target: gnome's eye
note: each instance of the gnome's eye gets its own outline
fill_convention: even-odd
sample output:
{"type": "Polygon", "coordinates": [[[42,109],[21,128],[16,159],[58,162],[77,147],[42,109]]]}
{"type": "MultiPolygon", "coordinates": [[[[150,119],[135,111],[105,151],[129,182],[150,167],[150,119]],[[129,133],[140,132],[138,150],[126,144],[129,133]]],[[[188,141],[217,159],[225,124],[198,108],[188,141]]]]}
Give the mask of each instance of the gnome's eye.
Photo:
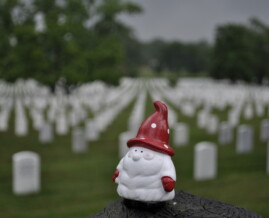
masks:
{"type": "Polygon", "coordinates": [[[154,158],[154,154],[150,153],[144,153],[143,155],[144,159],[149,160],[153,159],[154,158]]]}
{"type": "Polygon", "coordinates": [[[134,151],[137,152],[137,150],[134,151]]]}
{"type": "Polygon", "coordinates": [[[143,153],[143,151],[140,152],[143,153]]]}

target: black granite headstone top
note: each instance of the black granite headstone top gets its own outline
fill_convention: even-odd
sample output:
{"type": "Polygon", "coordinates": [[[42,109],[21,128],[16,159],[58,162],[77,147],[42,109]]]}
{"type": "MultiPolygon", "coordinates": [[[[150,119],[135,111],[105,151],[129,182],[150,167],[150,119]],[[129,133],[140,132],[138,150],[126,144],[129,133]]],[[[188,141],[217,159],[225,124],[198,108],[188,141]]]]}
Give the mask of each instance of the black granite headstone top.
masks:
{"type": "Polygon", "coordinates": [[[260,218],[262,217],[253,212],[245,209],[206,198],[197,196],[181,191],[177,191],[174,199],[170,201],[157,203],[145,203],[126,199],[112,203],[96,214],[89,217],[94,218],[170,218],[174,217],[183,218],[250,218],[260,218]]]}

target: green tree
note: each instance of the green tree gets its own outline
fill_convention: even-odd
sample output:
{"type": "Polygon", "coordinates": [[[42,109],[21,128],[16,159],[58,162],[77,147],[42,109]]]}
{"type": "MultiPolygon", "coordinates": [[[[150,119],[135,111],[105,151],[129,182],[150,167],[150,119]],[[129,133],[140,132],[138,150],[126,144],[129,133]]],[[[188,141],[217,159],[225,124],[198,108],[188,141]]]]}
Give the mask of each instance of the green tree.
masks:
{"type": "Polygon", "coordinates": [[[124,13],[135,13],[140,11],[140,7],[135,4],[116,0],[104,0],[100,1],[92,0],[40,0],[26,1],[12,0],[10,1],[1,1],[0,6],[0,33],[1,37],[0,42],[0,74],[2,78],[13,81],[20,77],[25,78],[29,77],[37,79],[49,84],[52,84],[61,77],[65,77],[68,83],[74,83],[97,79],[101,79],[111,83],[116,83],[122,73],[121,68],[123,61],[123,43],[122,36],[128,36],[132,31],[117,20],[117,15],[124,13]],[[87,25],[92,22],[94,25],[87,25]]]}
{"type": "Polygon", "coordinates": [[[210,46],[205,42],[189,43],[185,43],[178,41],[174,41],[176,42],[171,42],[162,47],[160,58],[160,69],[164,70],[168,70],[173,72],[178,73],[183,70],[184,70],[192,74],[195,74],[201,72],[208,71],[209,66],[210,50],[210,46]]]}
{"type": "Polygon", "coordinates": [[[254,57],[252,51],[254,47],[253,40],[253,34],[251,30],[244,25],[236,24],[228,24],[223,26],[218,27],[214,51],[213,54],[213,66],[211,74],[214,78],[218,78],[219,79],[224,78],[228,78],[233,81],[242,80],[250,82],[253,78],[252,79],[253,72],[252,74],[254,63],[254,57]]]}
{"type": "Polygon", "coordinates": [[[105,54],[107,54],[107,61],[103,61],[95,60],[95,63],[98,67],[96,74],[100,74],[105,79],[109,76],[116,75],[120,76],[121,75],[134,76],[136,69],[134,63],[140,59],[140,54],[139,49],[133,48],[139,44],[132,35],[132,30],[121,21],[118,19],[118,15],[123,14],[136,14],[142,12],[142,8],[136,4],[130,2],[114,0],[104,0],[102,4],[97,8],[97,15],[99,19],[94,26],[94,30],[101,44],[97,44],[102,47],[105,54]],[[118,64],[121,59],[123,61],[120,65],[118,64]],[[116,66],[112,69],[111,66],[116,66]],[[108,42],[104,44],[103,42],[108,42]]]}
{"type": "Polygon", "coordinates": [[[254,53],[256,58],[255,59],[255,70],[256,82],[260,84],[266,79],[268,80],[269,78],[269,68],[268,64],[269,56],[269,26],[265,24],[256,18],[252,18],[250,21],[250,27],[254,32],[255,30],[255,49],[254,53]]]}

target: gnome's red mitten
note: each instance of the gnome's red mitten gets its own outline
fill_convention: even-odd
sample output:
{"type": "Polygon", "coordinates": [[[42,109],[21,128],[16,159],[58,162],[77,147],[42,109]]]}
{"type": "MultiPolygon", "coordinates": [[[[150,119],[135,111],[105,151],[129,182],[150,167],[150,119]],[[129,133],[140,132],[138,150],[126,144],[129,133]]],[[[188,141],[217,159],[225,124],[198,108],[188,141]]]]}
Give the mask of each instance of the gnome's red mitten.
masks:
{"type": "Polygon", "coordinates": [[[120,171],[116,170],[113,175],[112,178],[112,179],[114,183],[119,174],[119,172],[120,171]]]}
{"type": "Polygon", "coordinates": [[[169,176],[165,176],[161,178],[164,189],[166,192],[170,192],[174,189],[175,185],[175,181],[170,177],[169,176]]]}

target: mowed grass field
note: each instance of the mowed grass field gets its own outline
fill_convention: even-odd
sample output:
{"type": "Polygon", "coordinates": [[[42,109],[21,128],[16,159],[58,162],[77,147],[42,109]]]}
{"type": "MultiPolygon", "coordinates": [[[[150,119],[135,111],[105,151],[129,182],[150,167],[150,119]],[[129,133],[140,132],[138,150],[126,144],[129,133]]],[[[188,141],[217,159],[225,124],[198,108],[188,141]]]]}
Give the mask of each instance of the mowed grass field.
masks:
{"type": "MultiPolygon", "coordinates": [[[[56,218],[61,217],[70,218],[89,217],[110,203],[120,199],[116,192],[116,185],[112,182],[111,177],[119,161],[118,152],[118,135],[127,129],[128,118],[134,105],[133,101],[100,136],[98,141],[89,143],[89,151],[84,154],[76,154],[71,151],[71,134],[64,136],[55,136],[55,142],[45,145],[38,142],[38,133],[32,129],[31,124],[28,136],[18,138],[14,134],[14,119],[11,119],[9,131],[0,133],[0,218],[28,218],[32,217],[39,218],[56,218]],[[40,156],[42,161],[41,168],[42,188],[40,193],[27,196],[17,196],[12,193],[12,155],[17,152],[26,150],[37,152],[40,156]]],[[[188,123],[190,130],[190,141],[188,146],[175,148],[176,153],[173,159],[177,173],[176,189],[181,190],[197,195],[206,197],[249,209],[256,212],[264,217],[269,217],[269,177],[266,173],[266,143],[261,143],[259,139],[260,125],[262,118],[254,118],[248,121],[242,119],[241,123],[250,124],[254,127],[255,145],[252,153],[239,155],[235,153],[235,141],[228,145],[218,147],[218,175],[216,179],[207,181],[199,182],[193,180],[193,160],[194,144],[203,141],[209,141],[217,143],[217,135],[209,135],[205,131],[196,127],[196,117],[191,118],[183,116],[177,109],[178,113],[178,121],[188,123]]],[[[155,111],[151,99],[147,98],[146,117],[155,111]]],[[[220,120],[225,120],[227,115],[225,111],[214,110],[215,114],[219,115],[220,120]]],[[[173,131],[171,130],[170,144],[173,148],[173,131]]]]}

